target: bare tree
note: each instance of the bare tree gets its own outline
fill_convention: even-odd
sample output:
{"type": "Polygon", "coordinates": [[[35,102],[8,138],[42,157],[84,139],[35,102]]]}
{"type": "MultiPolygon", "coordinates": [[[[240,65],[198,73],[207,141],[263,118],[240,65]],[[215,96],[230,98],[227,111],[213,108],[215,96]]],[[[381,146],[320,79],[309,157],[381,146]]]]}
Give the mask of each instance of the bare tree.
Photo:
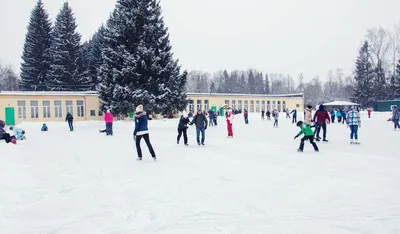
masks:
{"type": "Polygon", "coordinates": [[[3,66],[0,62],[0,91],[14,91],[18,90],[18,78],[17,74],[13,70],[11,65],[3,66]]]}
{"type": "Polygon", "coordinates": [[[381,62],[384,67],[389,65],[387,61],[387,58],[389,50],[393,47],[393,41],[392,43],[393,37],[389,31],[381,27],[377,28],[368,29],[366,37],[368,41],[370,46],[370,50],[374,56],[374,58],[372,62],[374,66],[378,66],[379,62],[380,64],[381,62]]]}

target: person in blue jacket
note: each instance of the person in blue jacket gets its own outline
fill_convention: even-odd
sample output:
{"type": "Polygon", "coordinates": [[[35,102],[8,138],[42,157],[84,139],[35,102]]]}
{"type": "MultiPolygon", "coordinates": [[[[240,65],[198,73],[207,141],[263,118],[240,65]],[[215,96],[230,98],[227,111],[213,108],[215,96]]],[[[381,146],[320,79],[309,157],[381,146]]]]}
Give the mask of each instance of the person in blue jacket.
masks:
{"type": "Polygon", "coordinates": [[[146,113],[143,109],[143,105],[139,105],[136,109],[135,120],[135,127],[133,135],[136,143],[136,147],[138,156],[138,160],[142,160],[142,153],[140,145],[140,142],[142,138],[144,139],[147,146],[153,159],[156,160],[156,155],[152,146],[150,142],[149,136],[148,125],[148,118],[146,113]]]}
{"type": "Polygon", "coordinates": [[[25,133],[25,131],[20,128],[11,126],[12,127],[9,127],[10,130],[14,132],[14,136],[15,136],[17,140],[26,140],[25,133]]]}
{"type": "Polygon", "coordinates": [[[44,122],[41,129],[41,131],[48,131],[48,128],[46,124],[44,122]]]}
{"type": "Polygon", "coordinates": [[[293,124],[297,123],[297,110],[295,109],[293,110],[291,110],[293,111],[289,113],[292,114],[293,114],[292,117],[292,122],[293,124]]]}

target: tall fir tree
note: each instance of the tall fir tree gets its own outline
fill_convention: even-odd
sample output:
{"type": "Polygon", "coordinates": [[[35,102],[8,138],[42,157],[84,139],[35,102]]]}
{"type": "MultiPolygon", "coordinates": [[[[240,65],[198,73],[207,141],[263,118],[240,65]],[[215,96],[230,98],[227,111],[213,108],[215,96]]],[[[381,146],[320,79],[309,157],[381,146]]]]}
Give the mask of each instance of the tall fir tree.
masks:
{"type": "Polygon", "coordinates": [[[30,20],[27,28],[27,32],[23,49],[21,68],[21,74],[20,89],[26,91],[47,91],[46,83],[48,82],[48,74],[50,66],[50,57],[49,50],[51,42],[51,24],[48,13],[44,8],[42,0],[39,0],[31,13],[30,20]]]}
{"type": "Polygon", "coordinates": [[[88,68],[87,73],[91,87],[90,85],[90,90],[96,90],[96,86],[98,85],[98,79],[100,68],[103,62],[102,55],[102,50],[104,46],[104,36],[105,28],[103,24],[94,35],[88,43],[88,54],[88,68]]]}
{"type": "Polygon", "coordinates": [[[265,94],[269,94],[271,93],[270,84],[269,77],[267,73],[265,76],[264,84],[265,82],[264,92],[265,94]]]}
{"type": "Polygon", "coordinates": [[[371,61],[371,57],[369,51],[369,45],[367,41],[365,41],[359,52],[359,55],[356,62],[355,76],[354,78],[355,82],[354,91],[353,101],[357,102],[359,104],[364,107],[369,107],[373,106],[374,102],[373,92],[374,70],[371,61]]]}
{"type": "Polygon", "coordinates": [[[52,33],[52,41],[50,49],[51,60],[52,62],[49,74],[49,79],[48,86],[50,90],[57,91],[80,91],[89,89],[88,81],[86,76],[82,74],[82,63],[80,59],[82,55],[82,49],[80,43],[81,35],[75,31],[77,27],[72,9],[69,6],[68,2],[65,2],[56,18],[52,33]]]}
{"type": "Polygon", "coordinates": [[[396,67],[396,75],[394,79],[394,98],[396,99],[400,99],[400,60],[399,60],[396,67]]]}
{"type": "Polygon", "coordinates": [[[98,86],[98,93],[103,103],[103,107],[108,109],[118,114],[125,114],[133,110],[134,106],[143,104],[148,112],[157,113],[167,113],[176,110],[183,110],[187,104],[187,99],[184,87],[187,79],[187,72],[181,73],[178,61],[173,59],[169,38],[168,31],[164,24],[160,5],[158,0],[118,0],[115,9],[108,20],[105,32],[105,46],[102,52],[103,58],[103,63],[100,70],[100,82],[98,86]]]}

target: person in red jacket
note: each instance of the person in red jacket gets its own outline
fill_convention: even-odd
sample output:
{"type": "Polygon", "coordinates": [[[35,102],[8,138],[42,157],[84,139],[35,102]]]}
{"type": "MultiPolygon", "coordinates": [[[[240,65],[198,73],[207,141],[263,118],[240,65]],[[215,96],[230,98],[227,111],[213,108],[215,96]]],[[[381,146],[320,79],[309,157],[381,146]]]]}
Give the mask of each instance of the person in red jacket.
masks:
{"type": "Polygon", "coordinates": [[[231,109],[229,109],[226,114],[227,127],[228,133],[228,137],[233,137],[233,133],[232,124],[234,118],[234,114],[231,109]]]}
{"type": "Polygon", "coordinates": [[[367,111],[368,113],[368,118],[372,117],[371,116],[371,109],[369,107],[367,111]]]}
{"type": "Polygon", "coordinates": [[[100,133],[102,133],[106,132],[107,137],[109,135],[111,135],[112,137],[113,133],[113,122],[114,118],[111,112],[108,110],[105,115],[104,118],[106,125],[106,129],[104,130],[100,130],[100,133]]]}
{"type": "Polygon", "coordinates": [[[316,129],[315,132],[316,137],[316,141],[320,141],[321,139],[319,135],[321,128],[323,129],[323,140],[324,142],[328,142],[327,138],[326,140],[327,124],[331,121],[328,113],[323,105],[319,105],[319,110],[315,112],[313,119],[313,121],[315,124],[316,129]]]}

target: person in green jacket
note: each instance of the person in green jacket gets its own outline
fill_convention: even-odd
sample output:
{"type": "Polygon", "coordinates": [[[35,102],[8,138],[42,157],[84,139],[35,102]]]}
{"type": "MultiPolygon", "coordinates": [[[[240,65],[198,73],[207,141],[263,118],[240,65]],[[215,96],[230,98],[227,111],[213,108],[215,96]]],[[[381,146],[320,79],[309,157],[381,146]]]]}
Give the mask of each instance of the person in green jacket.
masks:
{"type": "Polygon", "coordinates": [[[314,141],[314,133],[311,128],[307,123],[303,123],[302,121],[298,121],[297,124],[298,128],[299,126],[301,130],[294,138],[295,139],[304,134],[304,136],[301,140],[300,146],[298,150],[298,152],[303,152],[304,146],[304,142],[307,140],[309,140],[313,147],[316,152],[319,152],[319,149],[317,145],[314,141]]]}

